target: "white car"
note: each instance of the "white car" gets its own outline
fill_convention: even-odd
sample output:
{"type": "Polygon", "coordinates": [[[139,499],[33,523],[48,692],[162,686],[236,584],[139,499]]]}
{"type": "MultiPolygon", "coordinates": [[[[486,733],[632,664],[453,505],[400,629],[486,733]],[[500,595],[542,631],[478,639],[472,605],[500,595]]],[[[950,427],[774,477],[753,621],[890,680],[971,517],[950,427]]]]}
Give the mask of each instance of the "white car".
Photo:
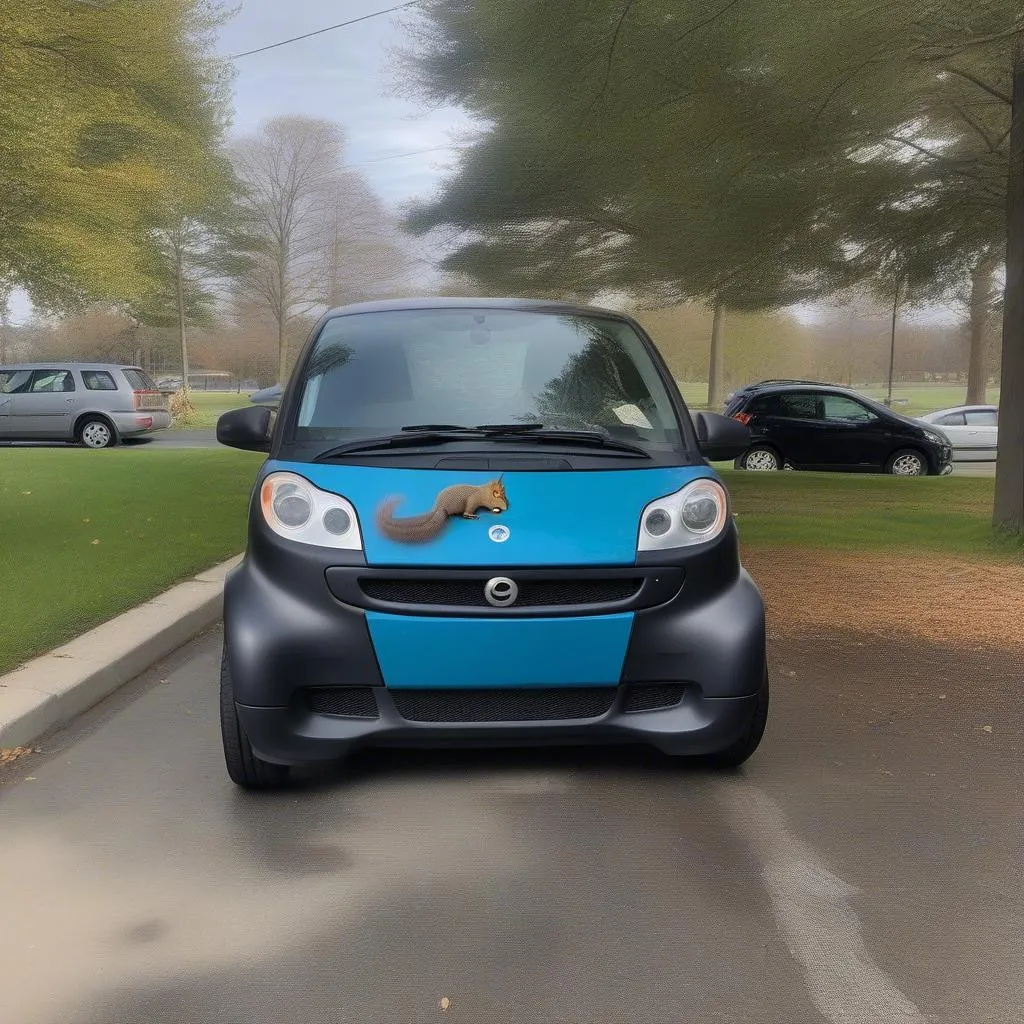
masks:
{"type": "Polygon", "coordinates": [[[920,421],[940,428],[949,438],[952,444],[954,461],[970,461],[974,462],[995,461],[997,453],[997,429],[998,407],[993,405],[967,405],[938,411],[919,417],[920,421]]]}

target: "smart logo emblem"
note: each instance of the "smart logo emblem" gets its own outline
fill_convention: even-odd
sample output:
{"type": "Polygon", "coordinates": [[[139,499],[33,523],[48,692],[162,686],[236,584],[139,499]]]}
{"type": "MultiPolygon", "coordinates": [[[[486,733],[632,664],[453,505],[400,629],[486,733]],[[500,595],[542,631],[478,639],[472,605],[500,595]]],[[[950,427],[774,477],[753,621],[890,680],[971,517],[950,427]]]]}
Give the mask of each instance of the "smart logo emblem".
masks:
{"type": "Polygon", "coordinates": [[[507,607],[515,602],[519,593],[517,584],[511,579],[503,577],[497,577],[488,581],[484,588],[485,600],[494,607],[507,607]]]}
{"type": "Polygon", "coordinates": [[[489,538],[496,543],[503,543],[510,537],[510,531],[506,526],[498,524],[490,527],[488,531],[489,538]]]}

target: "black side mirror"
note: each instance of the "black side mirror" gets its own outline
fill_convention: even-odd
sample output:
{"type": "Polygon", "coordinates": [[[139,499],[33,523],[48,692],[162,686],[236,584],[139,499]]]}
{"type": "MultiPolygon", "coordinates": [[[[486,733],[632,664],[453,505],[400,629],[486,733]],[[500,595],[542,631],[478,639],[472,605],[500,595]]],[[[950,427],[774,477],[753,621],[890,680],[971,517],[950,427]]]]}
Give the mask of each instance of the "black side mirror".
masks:
{"type": "Polygon", "coordinates": [[[216,434],[218,443],[243,450],[267,452],[270,448],[272,435],[271,423],[273,412],[268,406],[251,406],[231,410],[221,415],[217,420],[216,434]]]}
{"type": "Polygon", "coordinates": [[[694,419],[700,452],[708,462],[734,460],[744,453],[751,443],[751,435],[747,426],[736,419],[712,412],[697,412],[694,419]]]}

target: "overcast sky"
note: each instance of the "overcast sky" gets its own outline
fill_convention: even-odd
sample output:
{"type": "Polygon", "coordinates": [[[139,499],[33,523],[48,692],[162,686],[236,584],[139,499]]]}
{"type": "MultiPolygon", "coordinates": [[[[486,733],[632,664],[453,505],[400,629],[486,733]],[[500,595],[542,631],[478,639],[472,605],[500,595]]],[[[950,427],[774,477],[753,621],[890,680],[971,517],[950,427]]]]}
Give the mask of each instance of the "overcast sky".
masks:
{"type": "MultiPolygon", "coordinates": [[[[371,19],[281,47],[238,59],[235,88],[236,132],[253,131],[264,118],[289,112],[328,118],[341,124],[349,136],[348,163],[359,166],[383,201],[391,206],[413,197],[429,194],[453,159],[452,135],[470,124],[464,112],[458,109],[427,111],[421,104],[389,94],[399,77],[389,51],[407,40],[401,25],[414,19],[415,8],[371,19]]],[[[222,33],[219,49],[225,57],[396,6],[401,0],[242,0],[241,8],[222,33]]]]}
{"type": "MultiPolygon", "coordinates": [[[[391,51],[409,40],[402,26],[415,18],[415,8],[377,17],[236,60],[234,133],[253,132],[263,119],[280,114],[295,113],[332,119],[343,127],[349,139],[347,162],[360,168],[383,201],[392,209],[412,198],[428,196],[456,160],[457,135],[472,125],[466,113],[458,109],[426,110],[420,103],[394,95],[398,74],[391,51]]],[[[240,9],[222,31],[217,50],[223,55],[231,56],[396,6],[402,0],[240,0],[240,9]]],[[[12,320],[23,321],[31,310],[23,295],[14,295],[11,304],[12,320]]],[[[951,319],[950,310],[930,309],[912,318],[939,323],[951,319]]],[[[822,311],[811,306],[799,311],[800,319],[817,320],[822,311]]]]}

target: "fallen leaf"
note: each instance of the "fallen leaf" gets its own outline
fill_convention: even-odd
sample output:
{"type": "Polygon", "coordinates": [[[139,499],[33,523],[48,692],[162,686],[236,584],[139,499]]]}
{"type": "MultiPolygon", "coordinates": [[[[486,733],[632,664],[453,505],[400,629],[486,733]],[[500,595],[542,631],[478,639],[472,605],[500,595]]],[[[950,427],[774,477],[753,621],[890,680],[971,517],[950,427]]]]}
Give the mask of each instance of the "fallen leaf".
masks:
{"type": "Polygon", "coordinates": [[[944,700],[948,698],[946,694],[940,694],[939,697],[940,700],[944,700]]]}
{"type": "Polygon", "coordinates": [[[26,747],[18,747],[14,748],[0,749],[0,765],[4,765],[9,764],[33,752],[33,749],[26,747]]]}
{"type": "Polygon", "coordinates": [[[993,733],[993,726],[989,725],[982,726],[982,731],[989,733],[993,733]]]}
{"type": "Polygon", "coordinates": [[[97,545],[101,544],[99,539],[95,539],[91,541],[92,546],[93,545],[97,545]]]}
{"type": "Polygon", "coordinates": [[[447,1011],[450,1007],[451,1003],[450,999],[446,995],[439,1000],[438,1005],[442,1012],[447,1011]]]}

